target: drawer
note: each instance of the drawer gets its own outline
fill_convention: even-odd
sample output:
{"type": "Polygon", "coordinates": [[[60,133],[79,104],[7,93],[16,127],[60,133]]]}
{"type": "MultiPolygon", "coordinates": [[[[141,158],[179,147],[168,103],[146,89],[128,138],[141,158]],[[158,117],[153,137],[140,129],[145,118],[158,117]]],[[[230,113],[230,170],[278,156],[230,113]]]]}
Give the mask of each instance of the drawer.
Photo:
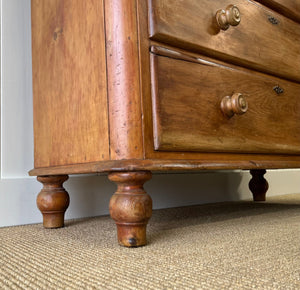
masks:
{"type": "Polygon", "coordinates": [[[187,50],[203,54],[265,72],[278,76],[296,81],[300,81],[300,32],[299,25],[295,22],[255,2],[246,0],[236,0],[234,3],[240,12],[240,23],[236,26],[232,26],[225,31],[218,29],[215,14],[220,9],[224,9],[233,2],[226,0],[203,0],[199,1],[191,0],[178,1],[168,0],[150,0],[149,8],[150,12],[149,21],[150,38],[154,40],[187,50]]]}
{"type": "Polygon", "coordinates": [[[160,151],[183,151],[216,152],[265,153],[300,153],[300,85],[296,83],[239,68],[225,66],[200,58],[193,57],[152,46],[151,61],[151,76],[153,119],[154,149],[160,151]],[[248,103],[248,110],[243,114],[235,114],[230,117],[223,113],[221,109],[221,102],[228,105],[228,97],[232,97],[230,105],[237,106],[236,99],[237,94],[240,98],[240,107],[234,109],[236,113],[242,113],[244,101],[248,103]]]}
{"type": "Polygon", "coordinates": [[[255,0],[267,6],[292,19],[296,21],[300,22],[300,0],[255,0]]]}

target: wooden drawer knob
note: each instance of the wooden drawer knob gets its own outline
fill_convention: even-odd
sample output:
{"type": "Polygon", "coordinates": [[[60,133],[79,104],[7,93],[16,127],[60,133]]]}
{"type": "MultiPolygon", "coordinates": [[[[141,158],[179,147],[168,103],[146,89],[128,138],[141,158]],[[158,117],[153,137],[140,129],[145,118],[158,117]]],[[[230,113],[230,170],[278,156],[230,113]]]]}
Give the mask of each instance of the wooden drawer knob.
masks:
{"type": "Polygon", "coordinates": [[[230,26],[236,26],[240,23],[241,19],[240,16],[240,12],[236,5],[230,5],[228,6],[227,6],[226,10],[221,9],[216,12],[216,19],[219,27],[223,30],[227,30],[229,27],[230,26]]]}
{"type": "Polygon", "coordinates": [[[244,96],[240,93],[236,93],[231,96],[226,96],[222,99],[221,104],[221,108],[222,112],[228,117],[232,117],[235,114],[240,115],[246,113],[247,109],[248,109],[248,105],[247,101],[244,96]]]}

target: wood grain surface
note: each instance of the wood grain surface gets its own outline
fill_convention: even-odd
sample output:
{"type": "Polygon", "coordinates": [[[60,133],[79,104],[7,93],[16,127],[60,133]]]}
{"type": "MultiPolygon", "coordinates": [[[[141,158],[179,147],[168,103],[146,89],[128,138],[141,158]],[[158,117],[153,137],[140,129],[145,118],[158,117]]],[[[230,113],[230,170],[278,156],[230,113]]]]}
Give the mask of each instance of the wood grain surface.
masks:
{"type": "Polygon", "coordinates": [[[161,151],[187,151],[261,153],[300,153],[300,105],[298,99],[300,92],[300,85],[295,83],[264,75],[259,76],[251,73],[251,71],[242,71],[197,58],[193,58],[183,55],[181,60],[169,57],[152,54],[152,90],[154,133],[154,139],[155,149],[161,151]],[[220,108],[222,99],[226,96],[231,96],[235,93],[241,93],[248,102],[248,111],[242,115],[235,115],[229,118],[223,114],[220,108]]]}
{"type": "Polygon", "coordinates": [[[108,125],[107,108],[106,81],[105,48],[103,5],[101,0],[92,0],[84,2],[79,0],[53,0],[49,1],[37,0],[32,0],[32,41],[33,75],[35,157],[35,168],[42,167],[89,162],[109,159],[108,125]]]}
{"type": "Polygon", "coordinates": [[[220,31],[216,23],[215,16],[217,10],[226,8],[229,4],[233,4],[231,0],[218,0],[214,1],[206,0],[197,1],[191,0],[180,1],[164,0],[151,0],[149,10],[151,11],[150,16],[150,35],[151,39],[165,43],[191,51],[199,52],[211,56],[279,76],[293,80],[300,81],[300,57],[299,53],[300,49],[300,32],[298,24],[255,2],[244,0],[237,0],[233,3],[240,9],[241,21],[238,26],[232,27],[225,31],[220,31]]]}

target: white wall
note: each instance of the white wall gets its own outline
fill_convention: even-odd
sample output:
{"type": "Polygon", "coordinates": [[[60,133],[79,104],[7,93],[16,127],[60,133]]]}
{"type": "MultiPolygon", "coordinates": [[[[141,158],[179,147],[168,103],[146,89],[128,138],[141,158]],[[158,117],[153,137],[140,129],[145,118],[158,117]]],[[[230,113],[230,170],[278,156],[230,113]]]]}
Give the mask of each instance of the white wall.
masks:
{"type": "MultiPolygon", "coordinates": [[[[30,0],[1,0],[1,7],[1,141],[0,145],[1,151],[0,184],[0,226],[5,226],[41,222],[42,218],[35,204],[36,195],[42,187],[35,179],[28,176],[27,172],[33,168],[32,98],[31,57],[30,0]]],[[[251,197],[247,184],[250,178],[248,172],[214,172],[191,174],[160,174],[154,175],[153,179],[144,186],[152,197],[154,204],[154,208],[160,208],[203,203],[230,200],[237,200],[251,197]]],[[[67,212],[66,218],[74,218],[107,214],[110,197],[116,187],[104,176],[77,176],[72,178],[64,184],[71,196],[71,204],[67,212]]],[[[300,186],[299,181],[300,173],[296,169],[287,171],[272,171],[266,175],[270,183],[269,195],[299,192],[300,186]]]]}

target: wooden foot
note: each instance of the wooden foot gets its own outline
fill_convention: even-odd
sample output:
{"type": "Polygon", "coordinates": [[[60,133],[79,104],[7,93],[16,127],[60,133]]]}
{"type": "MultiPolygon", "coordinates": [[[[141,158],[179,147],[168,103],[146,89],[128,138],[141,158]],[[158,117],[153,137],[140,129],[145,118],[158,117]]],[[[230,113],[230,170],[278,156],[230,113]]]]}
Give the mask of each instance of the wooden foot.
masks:
{"type": "Polygon", "coordinates": [[[266,170],[262,169],[258,170],[250,170],[250,174],[252,175],[252,178],[249,183],[249,187],[253,195],[254,202],[255,201],[265,201],[266,199],[266,193],[269,187],[267,180],[264,177],[265,172],[266,174],[266,170]]]}
{"type": "Polygon", "coordinates": [[[136,247],[146,245],[146,225],[152,214],[152,198],[147,194],[143,188],[143,184],[147,181],[151,179],[151,172],[147,171],[139,171],[137,172],[113,172],[108,175],[109,179],[117,184],[118,187],[116,193],[111,197],[109,208],[111,217],[115,220],[117,226],[118,240],[120,245],[130,247],[136,247]]]}
{"type": "Polygon", "coordinates": [[[68,179],[68,175],[61,175],[57,176],[38,176],[37,180],[43,184],[43,188],[37,197],[37,205],[42,213],[43,217],[43,224],[45,228],[58,228],[64,226],[64,216],[65,212],[69,205],[69,196],[65,189],[63,188],[62,184],[68,179]]]}

